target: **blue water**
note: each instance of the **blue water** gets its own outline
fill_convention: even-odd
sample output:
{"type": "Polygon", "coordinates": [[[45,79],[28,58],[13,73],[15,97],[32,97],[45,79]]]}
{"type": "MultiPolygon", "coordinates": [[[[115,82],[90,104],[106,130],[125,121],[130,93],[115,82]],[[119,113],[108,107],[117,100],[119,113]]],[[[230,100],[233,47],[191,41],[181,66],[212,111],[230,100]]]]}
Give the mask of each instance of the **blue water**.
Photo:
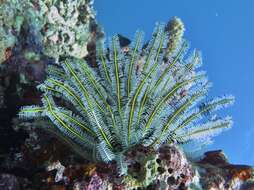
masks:
{"type": "Polygon", "coordinates": [[[235,124],[232,129],[219,135],[215,140],[214,144],[208,147],[209,150],[218,149],[223,149],[231,162],[233,163],[254,165],[254,143],[253,139],[254,129],[254,110],[253,112],[254,104],[254,37],[254,0],[215,0],[211,1],[197,0],[130,0],[126,1],[118,0],[95,0],[95,8],[97,11],[97,18],[99,22],[104,28],[107,36],[111,36],[116,33],[120,33],[130,38],[132,38],[137,29],[142,29],[146,34],[146,39],[150,38],[155,22],[160,21],[167,22],[170,17],[177,16],[184,21],[186,29],[185,38],[189,40],[192,48],[196,48],[202,51],[204,64],[203,68],[207,71],[210,80],[214,85],[210,92],[211,97],[224,94],[233,94],[236,98],[236,102],[234,106],[226,110],[223,110],[223,114],[228,114],[233,116],[235,124]]]}

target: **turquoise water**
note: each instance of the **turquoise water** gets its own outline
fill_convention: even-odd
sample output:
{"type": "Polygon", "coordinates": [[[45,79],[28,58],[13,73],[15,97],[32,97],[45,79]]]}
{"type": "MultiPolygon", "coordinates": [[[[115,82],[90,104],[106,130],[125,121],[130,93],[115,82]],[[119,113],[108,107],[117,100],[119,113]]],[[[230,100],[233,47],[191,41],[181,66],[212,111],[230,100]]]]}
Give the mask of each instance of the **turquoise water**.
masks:
{"type": "Polygon", "coordinates": [[[191,43],[191,47],[201,50],[203,54],[203,69],[207,71],[210,81],[213,82],[213,87],[210,91],[209,96],[215,96],[225,94],[233,94],[236,98],[236,102],[234,106],[222,111],[224,115],[232,115],[235,123],[231,130],[223,133],[214,139],[214,144],[208,147],[209,150],[218,149],[223,149],[228,156],[231,162],[236,163],[254,165],[254,152],[253,143],[254,125],[252,120],[254,117],[254,101],[253,97],[254,91],[254,77],[253,73],[254,67],[254,24],[253,20],[254,16],[254,0],[248,0],[243,1],[237,0],[215,0],[211,1],[197,0],[130,0],[126,1],[116,0],[96,0],[95,6],[98,22],[103,26],[108,37],[116,33],[132,38],[137,28],[146,32],[146,39],[150,38],[155,22],[160,21],[167,22],[168,19],[174,16],[178,16],[184,21],[186,30],[185,37],[191,43]]]}

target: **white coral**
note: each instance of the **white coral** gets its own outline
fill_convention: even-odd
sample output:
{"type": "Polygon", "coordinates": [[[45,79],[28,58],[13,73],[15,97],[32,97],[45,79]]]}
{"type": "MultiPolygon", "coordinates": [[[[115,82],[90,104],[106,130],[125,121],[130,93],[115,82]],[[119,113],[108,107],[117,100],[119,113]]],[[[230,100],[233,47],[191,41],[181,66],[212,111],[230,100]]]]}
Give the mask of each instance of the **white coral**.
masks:
{"type": "Polygon", "coordinates": [[[73,56],[79,58],[83,58],[88,54],[87,49],[87,44],[90,39],[89,25],[90,23],[89,19],[94,15],[92,8],[90,4],[85,5],[83,1],[77,0],[73,1],[69,1],[65,4],[61,1],[56,4],[52,5],[48,5],[48,10],[49,10],[46,14],[47,19],[46,23],[49,23],[49,27],[44,38],[45,48],[45,52],[48,56],[53,57],[57,59],[62,55],[67,56],[73,56]],[[82,6],[86,6],[86,13],[81,14],[85,14],[85,18],[79,18],[80,14],[79,9],[82,6]]]}

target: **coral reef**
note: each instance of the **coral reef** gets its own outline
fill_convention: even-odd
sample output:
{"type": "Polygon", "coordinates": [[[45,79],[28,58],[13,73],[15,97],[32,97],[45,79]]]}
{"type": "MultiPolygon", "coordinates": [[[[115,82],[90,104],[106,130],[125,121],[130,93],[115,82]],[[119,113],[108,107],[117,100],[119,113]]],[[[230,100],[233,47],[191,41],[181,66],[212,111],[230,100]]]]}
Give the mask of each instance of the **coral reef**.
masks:
{"type": "Polygon", "coordinates": [[[1,63],[8,58],[8,51],[11,51],[15,45],[22,43],[30,48],[24,52],[25,57],[40,59],[40,53],[54,58],[58,60],[61,56],[73,56],[81,59],[87,55],[87,45],[92,39],[93,41],[96,34],[96,24],[94,18],[95,15],[92,7],[93,1],[76,0],[74,1],[64,1],[60,0],[54,1],[49,1],[41,0],[37,2],[29,0],[14,0],[10,1],[4,1],[0,6],[1,13],[0,18],[0,23],[1,29],[0,34],[1,38],[1,63]]]}
{"type": "Polygon", "coordinates": [[[162,166],[165,165],[165,167],[162,167],[166,172],[167,173],[162,175],[158,178],[164,179],[164,184],[159,186],[165,186],[166,183],[168,187],[165,189],[185,189],[189,186],[192,181],[194,174],[194,172],[191,165],[187,160],[184,155],[178,148],[174,146],[164,145],[159,150],[160,154],[158,159],[162,161],[161,164],[162,166]]]}
{"type": "Polygon", "coordinates": [[[226,157],[222,151],[218,150],[219,151],[214,151],[206,152],[203,157],[200,161],[196,163],[198,167],[198,170],[201,176],[200,181],[202,185],[203,189],[209,189],[207,190],[218,189],[222,190],[233,189],[239,189],[244,188],[248,184],[250,180],[253,180],[253,168],[249,166],[243,165],[236,165],[228,163],[226,157]]]}
{"type": "Polygon", "coordinates": [[[88,54],[87,47],[88,42],[91,40],[92,36],[90,29],[91,23],[94,18],[94,13],[91,7],[92,2],[88,2],[83,0],[67,1],[53,1],[49,3],[47,1],[46,6],[47,6],[44,15],[45,20],[42,29],[44,33],[43,35],[44,53],[50,57],[53,57],[57,59],[61,56],[71,56],[79,58],[83,58],[88,54]]]}
{"type": "Polygon", "coordinates": [[[170,190],[177,189],[187,189],[191,183],[194,175],[194,171],[181,150],[174,145],[169,145],[165,144],[160,147],[157,151],[149,150],[144,147],[138,147],[128,153],[127,160],[128,164],[128,175],[124,179],[126,189],[166,189],[170,190]]]}
{"type": "MultiPolygon", "coordinates": [[[[18,159],[14,168],[0,167],[0,184],[3,190],[7,187],[13,187],[14,190],[21,188],[28,190],[37,189],[66,189],[99,190],[134,190],[132,189],[156,190],[233,190],[252,189],[254,177],[252,167],[243,165],[233,165],[228,162],[223,152],[219,151],[206,152],[203,157],[196,161],[191,161],[186,158],[184,153],[178,145],[162,145],[157,151],[153,149],[140,146],[136,147],[126,153],[126,160],[128,164],[128,175],[124,176],[119,176],[117,172],[117,168],[115,163],[105,164],[89,162],[77,157],[77,155],[67,149],[63,149],[64,144],[56,139],[45,135],[41,140],[46,143],[38,149],[32,149],[24,145],[19,154],[23,155],[23,159],[18,159]]],[[[38,139],[35,143],[36,145],[40,140],[38,139]]],[[[15,163],[12,160],[11,164],[15,163]]]]}
{"type": "Polygon", "coordinates": [[[5,2],[1,2],[0,7],[0,63],[1,63],[10,57],[12,53],[11,54],[12,49],[17,41],[16,33],[20,33],[22,23],[23,23],[24,18],[20,15],[19,14],[19,8],[21,5],[15,2],[11,1],[3,1],[5,2]]]}
{"type": "Polygon", "coordinates": [[[80,58],[91,58],[92,47],[95,47],[95,44],[102,39],[103,33],[95,20],[95,14],[93,10],[93,0],[61,1],[48,1],[42,0],[38,1],[28,0],[15,0],[5,1],[0,2],[0,59],[1,67],[10,75],[17,75],[17,85],[28,86],[33,87],[45,79],[45,68],[50,64],[59,62],[60,57],[68,57],[72,56],[80,58]]]}
{"type": "MultiPolygon", "coordinates": [[[[41,93],[37,91],[36,86],[40,82],[44,80],[45,74],[45,69],[49,64],[56,63],[57,59],[62,56],[70,56],[70,53],[78,55],[77,50],[67,53],[70,49],[74,50],[73,46],[79,45],[82,49],[87,49],[86,46],[92,45],[102,38],[103,34],[94,19],[93,2],[89,0],[85,1],[68,1],[68,5],[62,1],[50,1],[16,0],[0,1],[0,93],[0,110],[1,114],[0,119],[1,124],[0,128],[1,146],[0,150],[1,158],[3,153],[5,155],[7,150],[12,149],[16,149],[26,136],[28,131],[30,138],[26,141],[29,145],[35,138],[34,130],[30,130],[32,127],[22,129],[17,131],[12,129],[11,125],[19,125],[20,121],[12,123],[15,119],[19,106],[39,103],[41,93]],[[59,14],[66,21],[75,18],[70,16],[73,12],[77,16],[75,25],[67,25],[60,27],[66,30],[74,31],[75,42],[72,44],[63,43],[59,41],[53,48],[57,48],[60,52],[55,53],[53,58],[46,52],[52,52],[51,47],[51,43],[48,36],[50,32],[61,34],[59,23],[48,20],[51,9],[62,10],[59,14]],[[86,39],[79,35],[80,32],[88,37],[86,39]],[[48,33],[44,30],[49,26],[48,33]]],[[[37,126],[37,122],[32,124],[30,121],[28,126],[37,126]]],[[[84,54],[81,56],[89,56],[84,54]]]]}
{"type": "Polygon", "coordinates": [[[82,190],[209,190],[237,190],[254,189],[253,167],[229,164],[222,151],[213,151],[205,153],[203,157],[194,161],[185,156],[184,145],[193,143],[198,147],[209,142],[213,136],[230,127],[232,122],[230,117],[220,118],[212,114],[217,110],[233,103],[233,96],[225,96],[206,101],[207,92],[210,86],[204,73],[198,70],[202,62],[200,52],[194,50],[191,55],[187,54],[188,44],[183,38],[185,28],[181,20],[175,16],[167,25],[160,24],[155,28],[152,38],[147,44],[143,44],[143,33],[138,31],[134,40],[132,41],[119,34],[112,38],[109,44],[104,46],[102,29],[96,23],[92,0],[1,0],[0,5],[0,153],[0,189],[26,190],[43,189],[65,190],[69,189],[82,190]],[[25,106],[19,114],[22,119],[16,117],[21,106],[25,106]],[[27,121],[22,118],[33,119],[27,121]]]}

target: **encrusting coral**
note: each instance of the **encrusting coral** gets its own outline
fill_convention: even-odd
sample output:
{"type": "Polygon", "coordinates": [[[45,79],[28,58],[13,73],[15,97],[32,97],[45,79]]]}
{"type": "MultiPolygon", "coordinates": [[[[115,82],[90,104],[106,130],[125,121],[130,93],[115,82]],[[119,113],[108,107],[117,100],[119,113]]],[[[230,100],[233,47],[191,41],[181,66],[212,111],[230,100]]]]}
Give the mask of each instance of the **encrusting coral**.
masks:
{"type": "Polygon", "coordinates": [[[132,151],[128,152],[127,158],[128,168],[128,174],[123,181],[126,183],[125,186],[126,189],[145,189],[143,188],[152,189],[183,189],[188,187],[192,182],[194,175],[194,170],[191,165],[184,156],[183,152],[179,150],[179,148],[171,144],[163,144],[157,151],[149,149],[145,147],[135,147],[132,151]]]}
{"type": "Polygon", "coordinates": [[[67,1],[60,1],[53,1],[50,3],[46,3],[47,9],[45,16],[46,20],[42,29],[44,33],[43,36],[43,42],[45,45],[45,54],[51,57],[57,58],[61,56],[71,56],[79,58],[83,58],[88,54],[87,47],[88,42],[92,39],[92,35],[90,32],[90,26],[93,19],[95,15],[93,10],[91,7],[92,1],[88,2],[83,0],[67,1]]]}
{"type": "Polygon", "coordinates": [[[14,7],[18,5],[11,2],[5,2],[0,4],[0,64],[4,61],[9,58],[11,49],[15,44],[17,39],[16,38],[15,33],[19,33],[20,31],[21,25],[23,21],[23,17],[19,16],[17,12],[18,12],[18,8],[14,7]]]}
{"type": "Polygon", "coordinates": [[[1,13],[0,16],[0,37],[1,57],[0,61],[3,62],[6,58],[6,51],[10,51],[14,47],[15,43],[20,43],[20,39],[22,42],[22,37],[25,39],[27,44],[36,43],[33,50],[31,47],[29,53],[42,53],[58,60],[62,56],[71,56],[79,58],[83,58],[88,54],[87,49],[88,42],[92,40],[94,35],[92,29],[95,24],[94,19],[95,15],[92,7],[93,1],[76,0],[74,1],[64,1],[60,0],[54,1],[52,0],[48,1],[42,0],[38,1],[26,0],[13,0],[9,1],[4,1],[0,6],[1,13]],[[23,36],[22,32],[27,32],[30,36],[23,36]]]}
{"type": "Polygon", "coordinates": [[[70,142],[74,150],[84,157],[97,161],[109,162],[115,160],[121,174],[126,174],[127,168],[124,154],[132,147],[138,145],[149,147],[159,148],[161,144],[173,142],[182,143],[198,140],[200,144],[216,134],[230,127],[232,123],[230,117],[220,118],[214,118],[212,113],[217,110],[233,103],[234,99],[232,96],[225,96],[198,103],[205,98],[210,85],[203,71],[197,71],[201,64],[200,53],[196,51],[188,58],[184,57],[187,50],[187,42],[183,40],[170,59],[163,59],[168,56],[167,44],[171,39],[164,25],[159,24],[155,29],[153,36],[147,46],[142,48],[142,32],[137,32],[135,39],[127,52],[120,48],[118,36],[112,38],[107,52],[102,46],[98,47],[97,57],[98,61],[98,69],[91,68],[88,63],[81,59],[73,58],[66,58],[57,65],[48,66],[48,77],[38,88],[43,92],[42,105],[23,107],[18,115],[22,118],[30,119],[37,118],[48,118],[55,127],[47,126],[47,130],[54,131],[70,142]]]}
{"type": "MultiPolygon", "coordinates": [[[[59,0],[55,1],[42,0],[38,1],[28,0],[5,0],[0,2],[0,77],[1,87],[0,98],[1,108],[5,109],[2,115],[6,115],[9,111],[14,115],[21,105],[26,105],[30,103],[37,103],[40,97],[40,93],[35,89],[36,85],[45,79],[45,68],[50,64],[57,62],[60,57],[69,56],[76,56],[80,58],[90,57],[91,51],[91,46],[93,47],[97,40],[100,40],[103,35],[94,18],[93,1],[89,0],[83,1],[63,1],[59,0]],[[75,40],[70,43],[63,41],[63,37],[69,38],[63,31],[70,31],[73,35],[71,38],[75,40]],[[60,10],[58,20],[52,20],[52,15],[50,10],[56,10],[60,10]],[[53,45],[50,36],[57,33],[59,40],[53,45]],[[58,23],[59,18],[64,23],[58,23]],[[74,18],[73,14],[77,15],[74,18]],[[8,105],[10,102],[11,106],[8,105]]],[[[5,116],[1,118],[9,118],[5,116]]],[[[1,120],[1,123],[6,122],[1,120]]]]}

